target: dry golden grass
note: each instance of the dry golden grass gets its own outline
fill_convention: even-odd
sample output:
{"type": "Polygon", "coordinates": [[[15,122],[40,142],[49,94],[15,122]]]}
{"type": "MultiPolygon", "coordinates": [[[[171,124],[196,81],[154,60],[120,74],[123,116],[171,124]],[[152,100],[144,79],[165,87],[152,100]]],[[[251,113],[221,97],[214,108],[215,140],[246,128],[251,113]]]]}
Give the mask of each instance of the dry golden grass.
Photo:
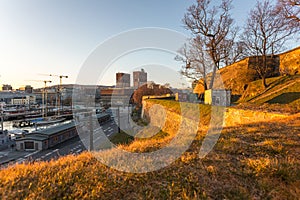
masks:
{"type": "MultiPolygon", "coordinates": [[[[249,124],[236,127],[224,128],[218,143],[213,150],[203,159],[199,159],[198,153],[206,131],[199,132],[190,148],[183,155],[168,167],[153,172],[138,174],[120,172],[112,169],[102,164],[89,153],[85,152],[77,156],[68,156],[49,162],[40,162],[11,166],[0,171],[0,199],[136,199],[298,199],[300,195],[300,114],[282,120],[260,123],[249,124]]],[[[140,139],[128,145],[119,146],[129,151],[136,152],[148,152],[161,148],[168,143],[171,135],[161,133],[161,135],[148,139],[140,139]]]]}

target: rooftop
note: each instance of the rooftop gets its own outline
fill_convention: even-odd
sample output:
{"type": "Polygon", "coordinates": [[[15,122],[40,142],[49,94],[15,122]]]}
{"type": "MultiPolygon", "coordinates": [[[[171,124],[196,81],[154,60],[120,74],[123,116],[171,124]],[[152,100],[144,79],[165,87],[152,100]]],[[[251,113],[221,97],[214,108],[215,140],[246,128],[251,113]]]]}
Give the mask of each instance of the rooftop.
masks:
{"type": "Polygon", "coordinates": [[[37,134],[28,134],[30,135],[25,135],[25,137],[22,137],[15,140],[17,141],[28,140],[32,140],[43,141],[48,139],[48,136],[45,136],[37,134]]]}
{"type": "Polygon", "coordinates": [[[70,122],[70,123],[59,125],[49,128],[41,130],[35,131],[28,135],[29,136],[33,135],[34,134],[40,134],[48,136],[50,136],[59,132],[75,127],[75,123],[74,122],[70,122]]]}

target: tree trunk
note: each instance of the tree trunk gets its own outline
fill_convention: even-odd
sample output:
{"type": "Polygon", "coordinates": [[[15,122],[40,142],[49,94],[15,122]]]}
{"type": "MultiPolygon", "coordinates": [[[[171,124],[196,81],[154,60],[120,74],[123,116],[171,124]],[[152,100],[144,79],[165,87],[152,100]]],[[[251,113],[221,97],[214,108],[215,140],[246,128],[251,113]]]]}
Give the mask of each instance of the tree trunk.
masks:
{"type": "Polygon", "coordinates": [[[217,65],[214,65],[212,74],[209,87],[208,89],[213,89],[214,80],[215,78],[217,65]]]}
{"type": "Polygon", "coordinates": [[[203,78],[203,83],[204,91],[208,89],[206,77],[203,78]]]}
{"type": "Polygon", "coordinates": [[[265,90],[268,86],[266,82],[266,78],[264,77],[262,77],[262,83],[265,90]]]}

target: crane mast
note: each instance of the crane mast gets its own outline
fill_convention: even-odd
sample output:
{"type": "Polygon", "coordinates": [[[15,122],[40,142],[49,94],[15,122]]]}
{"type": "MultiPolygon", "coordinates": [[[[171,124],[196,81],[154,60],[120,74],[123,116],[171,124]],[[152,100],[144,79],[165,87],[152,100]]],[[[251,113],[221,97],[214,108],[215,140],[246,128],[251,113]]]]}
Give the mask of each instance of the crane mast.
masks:
{"type": "Polygon", "coordinates": [[[57,92],[57,113],[58,117],[60,114],[60,110],[64,111],[63,110],[62,95],[62,79],[64,78],[68,78],[68,76],[62,75],[57,75],[51,74],[48,76],[55,77],[59,77],[60,80],[57,92]]]}

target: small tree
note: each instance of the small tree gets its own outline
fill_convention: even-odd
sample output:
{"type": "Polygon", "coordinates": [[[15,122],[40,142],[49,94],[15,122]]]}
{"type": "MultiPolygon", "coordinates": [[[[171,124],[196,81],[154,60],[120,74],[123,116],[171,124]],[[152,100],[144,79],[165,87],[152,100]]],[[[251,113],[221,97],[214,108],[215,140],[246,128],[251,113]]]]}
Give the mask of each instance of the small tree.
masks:
{"type": "Polygon", "coordinates": [[[271,4],[270,1],[267,0],[263,2],[257,2],[255,7],[251,10],[249,15],[247,21],[242,38],[246,48],[249,55],[256,56],[257,60],[254,66],[256,71],[262,80],[262,83],[265,88],[267,87],[266,78],[268,74],[269,70],[268,61],[267,62],[268,55],[272,56],[280,51],[284,45],[291,35],[295,33],[296,28],[290,25],[289,21],[288,21],[277,13],[276,6],[271,4]]]}

